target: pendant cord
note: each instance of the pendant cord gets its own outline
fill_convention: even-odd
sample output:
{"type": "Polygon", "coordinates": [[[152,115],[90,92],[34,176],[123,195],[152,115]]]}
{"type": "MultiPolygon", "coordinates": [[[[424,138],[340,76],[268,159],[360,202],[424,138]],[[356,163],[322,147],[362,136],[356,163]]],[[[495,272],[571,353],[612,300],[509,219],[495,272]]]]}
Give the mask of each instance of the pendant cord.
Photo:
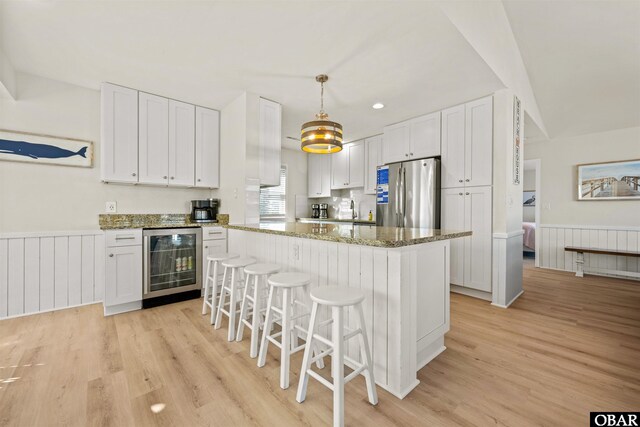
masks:
{"type": "Polygon", "coordinates": [[[323,102],[324,86],[324,82],[321,82],[321,104],[320,113],[322,114],[324,113],[323,102]]]}

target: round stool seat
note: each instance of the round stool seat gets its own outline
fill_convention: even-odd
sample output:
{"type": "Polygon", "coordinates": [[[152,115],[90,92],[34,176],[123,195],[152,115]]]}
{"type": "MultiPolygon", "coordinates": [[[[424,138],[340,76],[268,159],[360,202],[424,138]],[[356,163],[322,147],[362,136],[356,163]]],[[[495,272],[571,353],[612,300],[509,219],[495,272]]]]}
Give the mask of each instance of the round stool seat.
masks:
{"type": "Polygon", "coordinates": [[[240,257],[238,258],[228,259],[222,263],[223,266],[229,268],[242,268],[255,263],[257,261],[253,258],[249,257],[240,257]]]}
{"type": "Polygon", "coordinates": [[[311,276],[305,273],[293,272],[287,272],[275,274],[269,277],[268,283],[273,286],[278,287],[295,287],[302,286],[310,284],[311,280],[311,276]]]}
{"type": "Polygon", "coordinates": [[[219,252],[221,253],[215,253],[207,256],[207,260],[210,261],[224,261],[228,259],[231,259],[239,257],[239,254],[233,253],[219,252]]]}
{"type": "Polygon", "coordinates": [[[276,273],[280,270],[280,266],[276,264],[264,263],[253,264],[248,266],[244,268],[245,273],[253,275],[263,275],[276,273]]]}
{"type": "Polygon", "coordinates": [[[358,289],[345,287],[318,287],[320,288],[315,288],[310,291],[310,296],[313,301],[323,305],[344,307],[359,304],[365,299],[365,294],[358,289]]]}

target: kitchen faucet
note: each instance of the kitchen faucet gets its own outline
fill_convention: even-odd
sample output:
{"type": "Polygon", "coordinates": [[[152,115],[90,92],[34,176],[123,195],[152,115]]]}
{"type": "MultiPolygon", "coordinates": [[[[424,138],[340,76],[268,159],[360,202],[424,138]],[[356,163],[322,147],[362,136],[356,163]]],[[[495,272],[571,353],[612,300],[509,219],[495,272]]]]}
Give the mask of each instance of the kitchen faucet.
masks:
{"type": "Polygon", "coordinates": [[[350,208],[352,212],[352,219],[356,219],[357,217],[357,215],[355,211],[355,205],[354,200],[351,200],[350,203],[350,208]]]}

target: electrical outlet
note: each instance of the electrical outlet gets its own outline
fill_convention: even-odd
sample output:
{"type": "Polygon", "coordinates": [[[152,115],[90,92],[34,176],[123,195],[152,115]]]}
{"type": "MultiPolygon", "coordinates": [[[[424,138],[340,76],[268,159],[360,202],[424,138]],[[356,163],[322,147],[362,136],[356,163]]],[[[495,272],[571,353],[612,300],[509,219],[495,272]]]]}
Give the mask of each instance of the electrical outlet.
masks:
{"type": "Polygon", "coordinates": [[[106,202],[105,207],[105,212],[108,213],[116,213],[117,211],[117,203],[114,201],[110,202],[106,202]]]}

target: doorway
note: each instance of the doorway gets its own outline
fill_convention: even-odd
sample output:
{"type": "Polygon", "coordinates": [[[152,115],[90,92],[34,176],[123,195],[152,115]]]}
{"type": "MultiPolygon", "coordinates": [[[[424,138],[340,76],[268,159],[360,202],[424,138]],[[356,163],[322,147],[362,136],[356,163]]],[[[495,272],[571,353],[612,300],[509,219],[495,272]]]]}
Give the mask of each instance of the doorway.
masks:
{"type": "Polygon", "coordinates": [[[523,240],[523,256],[524,260],[533,259],[536,267],[539,267],[540,261],[539,257],[540,227],[541,205],[542,201],[541,188],[541,159],[524,160],[523,193],[523,229],[524,233],[523,240]]]}

